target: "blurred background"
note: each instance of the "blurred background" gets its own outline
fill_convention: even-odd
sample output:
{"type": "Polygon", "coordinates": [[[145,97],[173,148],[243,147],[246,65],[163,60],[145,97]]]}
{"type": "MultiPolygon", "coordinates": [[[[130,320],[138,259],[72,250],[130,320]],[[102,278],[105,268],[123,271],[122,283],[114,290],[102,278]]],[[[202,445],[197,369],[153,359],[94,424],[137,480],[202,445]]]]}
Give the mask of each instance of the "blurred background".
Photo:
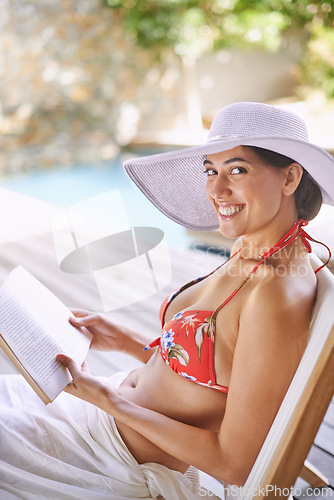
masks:
{"type": "Polygon", "coordinates": [[[172,246],[187,244],[190,234],[158,213],[133,187],[123,172],[122,163],[126,158],[203,142],[214,115],[224,105],[237,101],[258,101],[281,105],[299,113],[307,121],[312,141],[333,153],[334,149],[334,8],[331,0],[178,0],[82,0],[78,2],[70,0],[0,0],[0,186],[60,206],[66,206],[109,189],[120,189],[134,223],[150,223],[164,229],[172,246]]]}
{"type": "MultiPolygon", "coordinates": [[[[109,191],[119,190],[131,226],[155,227],[163,230],[171,256],[172,278],[167,292],[215,268],[229,252],[230,244],[218,233],[189,232],[168,219],[150,204],[124,173],[122,163],[127,158],[205,142],[207,131],[215,114],[221,107],[236,101],[259,101],[286,107],[301,115],[307,123],[311,141],[334,153],[334,0],[17,0],[0,0],[0,283],[4,280],[12,268],[20,264],[37,277],[67,305],[101,311],[102,306],[98,289],[92,273],[75,274],[63,272],[56,256],[52,231],[53,223],[68,207],[109,191]]],[[[157,310],[167,293],[165,288],[151,297],[113,312],[113,319],[156,338],[160,328],[157,310]]],[[[321,427],[310,460],[329,476],[333,476],[333,420],[321,427]]],[[[111,368],[116,371],[136,367],[134,359],[124,354],[90,352],[89,363],[94,374],[109,375],[111,368]]],[[[311,233],[334,248],[334,207],[325,207],[309,229],[311,233]]],[[[15,370],[0,350],[0,372],[7,373],[15,370]]],[[[136,285],[128,284],[129,294],[147,279],[138,272],[136,285]]],[[[72,243],[79,241],[72,228],[72,243]]],[[[84,226],[84,238],[89,237],[89,231],[84,226]]],[[[75,248],[70,256],[76,259],[75,248]]]]}

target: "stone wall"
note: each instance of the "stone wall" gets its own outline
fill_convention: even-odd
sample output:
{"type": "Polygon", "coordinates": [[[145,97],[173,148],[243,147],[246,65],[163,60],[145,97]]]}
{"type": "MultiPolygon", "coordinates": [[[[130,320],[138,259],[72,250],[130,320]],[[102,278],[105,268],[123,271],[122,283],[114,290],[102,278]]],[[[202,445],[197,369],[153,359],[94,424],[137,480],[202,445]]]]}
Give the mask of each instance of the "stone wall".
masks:
{"type": "Polygon", "coordinates": [[[176,57],[156,64],[153,68],[149,55],[141,50],[137,50],[126,43],[120,26],[112,11],[103,7],[101,0],[50,0],[46,1],[26,0],[0,0],[0,171],[4,173],[27,169],[96,161],[114,157],[120,143],[126,142],[150,112],[152,103],[159,108],[167,123],[174,114],[179,105],[176,81],[178,73],[176,57]]]}
{"type": "MultiPolygon", "coordinates": [[[[184,127],[186,122],[186,92],[180,62],[172,52],[163,56],[162,60],[153,62],[149,53],[132,46],[126,41],[119,21],[113,11],[104,7],[101,0],[0,0],[0,173],[5,174],[35,168],[43,168],[107,160],[117,154],[119,146],[126,143],[139,131],[153,131],[184,127]]],[[[277,98],[287,94],[293,88],[292,71],[298,55],[289,48],[284,53],[247,55],[239,52],[224,52],[217,56],[209,55],[197,64],[196,82],[199,90],[198,98],[205,114],[233,100],[277,98]],[[271,74],[279,75],[279,85],[269,91],[274,78],[261,78],[261,63],[267,77],[271,74]],[[258,68],[254,74],[254,57],[258,68]],[[248,87],[252,75],[253,89],[248,87]],[[263,91],[258,90],[263,83],[263,91]]]]}

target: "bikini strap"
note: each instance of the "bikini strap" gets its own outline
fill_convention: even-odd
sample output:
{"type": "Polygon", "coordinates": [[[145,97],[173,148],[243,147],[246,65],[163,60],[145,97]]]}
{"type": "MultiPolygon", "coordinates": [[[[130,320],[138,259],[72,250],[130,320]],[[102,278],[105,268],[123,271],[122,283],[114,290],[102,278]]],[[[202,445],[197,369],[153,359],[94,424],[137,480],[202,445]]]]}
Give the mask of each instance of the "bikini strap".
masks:
{"type": "Polygon", "coordinates": [[[300,236],[303,242],[305,250],[310,254],[312,251],[310,241],[321,244],[327,249],[329,255],[326,262],[314,271],[316,273],[328,264],[331,258],[331,252],[328,246],[312,237],[302,228],[308,224],[306,220],[299,218],[285,235],[274,245],[260,257],[260,260],[243,280],[237,288],[215,309],[211,316],[209,328],[211,338],[213,338],[215,331],[215,326],[216,318],[219,312],[243,287],[249,280],[256,271],[260,265],[266,261],[270,257],[277,252],[281,250],[294,241],[300,236]]]}
{"type": "Polygon", "coordinates": [[[312,250],[309,240],[315,243],[319,244],[323,246],[327,249],[328,253],[328,257],[326,261],[314,271],[316,273],[315,274],[323,268],[330,262],[332,255],[330,248],[324,243],[311,237],[305,230],[301,228],[300,233],[300,235],[304,244],[305,249],[311,254],[312,250]]]}
{"type": "Polygon", "coordinates": [[[164,319],[166,311],[169,305],[178,294],[195,284],[201,281],[210,276],[215,272],[225,265],[238,254],[241,250],[242,249],[239,249],[234,253],[227,259],[221,264],[212,271],[205,275],[194,279],[188,282],[179,288],[173,291],[168,297],[167,301],[163,304],[164,306],[160,312],[161,324],[164,325],[164,319]]]}
{"type": "Polygon", "coordinates": [[[281,250],[294,241],[300,236],[302,240],[305,250],[309,253],[313,252],[310,241],[317,243],[324,246],[328,252],[328,258],[325,263],[318,268],[314,272],[316,273],[328,264],[331,258],[331,251],[329,247],[324,243],[316,240],[307,233],[302,227],[308,225],[308,221],[303,219],[299,218],[294,224],[289,231],[285,234],[281,240],[274,245],[266,252],[262,254],[261,259],[256,265],[253,269],[250,274],[254,274],[260,265],[271,256],[275,253],[281,250]]]}

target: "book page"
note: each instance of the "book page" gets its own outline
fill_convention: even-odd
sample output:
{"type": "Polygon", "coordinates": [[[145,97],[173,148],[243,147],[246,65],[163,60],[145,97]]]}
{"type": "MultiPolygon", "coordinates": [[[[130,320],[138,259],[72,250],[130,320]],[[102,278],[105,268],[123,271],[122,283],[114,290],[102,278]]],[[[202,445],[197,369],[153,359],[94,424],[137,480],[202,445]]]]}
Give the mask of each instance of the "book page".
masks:
{"type": "Polygon", "coordinates": [[[55,360],[56,354],[63,353],[74,359],[77,363],[82,364],[88,352],[91,336],[87,331],[83,333],[79,331],[69,323],[70,311],[63,305],[59,299],[22,267],[17,267],[10,275],[0,290],[0,333],[19,360],[49,398],[53,400],[71,380],[69,372],[55,360]]]}

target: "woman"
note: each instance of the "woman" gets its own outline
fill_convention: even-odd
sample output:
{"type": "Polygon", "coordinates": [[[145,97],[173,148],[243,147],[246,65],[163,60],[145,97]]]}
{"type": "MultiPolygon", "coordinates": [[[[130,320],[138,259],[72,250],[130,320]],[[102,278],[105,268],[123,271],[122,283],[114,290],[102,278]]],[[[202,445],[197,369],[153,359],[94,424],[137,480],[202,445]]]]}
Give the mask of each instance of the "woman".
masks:
{"type": "MultiPolygon", "coordinates": [[[[32,491],[49,491],[49,498],[53,498],[52,482],[56,481],[62,498],[76,498],[75,487],[69,488],[71,467],[80,462],[79,469],[87,472],[87,490],[93,469],[109,480],[109,443],[104,456],[100,450],[103,439],[113,440],[116,435],[128,471],[141,467],[150,491],[139,490],[129,481],[127,493],[119,485],[94,490],[99,498],[151,498],[159,494],[166,498],[201,498],[204,491],[196,491],[182,478],[190,464],[229,484],[244,484],[299,363],[308,339],[309,325],[316,294],[317,281],[308,256],[310,246],[303,226],[318,213],[322,200],[334,204],[334,161],[327,153],[307,142],[306,129],[302,121],[292,113],[259,103],[237,103],[221,110],[210,129],[208,144],[202,146],[129,161],[124,165],[129,174],[152,202],[169,217],[187,227],[206,230],[218,227],[224,236],[237,239],[230,259],[209,275],[186,285],[166,299],[161,310],[163,333],[148,346],[149,339],[115,324],[106,316],[78,310],[72,322],[76,327],[87,327],[93,334],[92,347],[98,349],[117,349],[131,354],[144,362],[143,367],[123,377],[119,387],[90,375],[85,366],[81,369],[75,362],[60,353],[57,358],[71,373],[73,381],[47,411],[30,402],[30,411],[38,425],[35,449],[43,449],[41,466],[30,465],[32,475],[27,478],[29,498],[34,498],[32,491]],[[98,446],[98,460],[81,464],[79,454],[98,446]],[[62,435],[57,438],[44,427],[53,419],[61,419],[62,435]],[[53,475],[49,472],[52,452],[63,468],[65,480],[59,470],[53,475]],[[37,476],[52,477],[47,485],[37,476]],[[65,416],[58,417],[60,412],[73,407],[65,416]],[[42,439],[52,441],[51,451],[42,439]],[[68,450],[65,439],[75,442],[68,450]],[[81,430],[89,428],[90,438],[81,430]],[[29,483],[34,477],[36,490],[29,483]],[[91,422],[93,408],[95,421],[91,422]]],[[[29,467],[20,460],[10,457],[7,473],[14,467],[29,472],[29,467]]],[[[27,399],[22,395],[19,403],[5,402],[3,414],[27,399]]],[[[16,474],[17,485],[5,490],[15,494],[22,486],[16,474]]],[[[7,451],[0,451],[1,458],[11,449],[10,438],[5,438],[7,451]]],[[[5,436],[14,437],[7,419],[5,436]]]]}

